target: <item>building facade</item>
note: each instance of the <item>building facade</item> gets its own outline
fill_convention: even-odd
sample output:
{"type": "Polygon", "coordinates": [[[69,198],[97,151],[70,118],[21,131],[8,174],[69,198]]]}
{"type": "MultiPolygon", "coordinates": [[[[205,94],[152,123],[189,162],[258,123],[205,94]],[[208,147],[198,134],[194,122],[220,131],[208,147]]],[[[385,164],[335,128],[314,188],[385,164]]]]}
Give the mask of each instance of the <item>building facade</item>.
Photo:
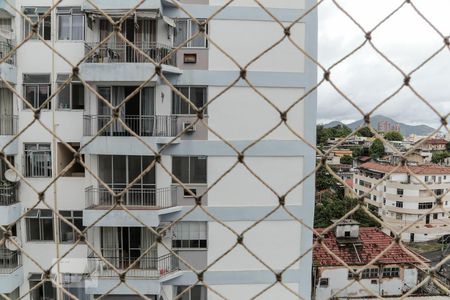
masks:
{"type": "MultiPolygon", "coordinates": [[[[228,228],[241,232],[262,218],[279,203],[279,199],[239,162],[223,179],[223,174],[236,163],[238,155],[223,139],[241,151],[280,122],[280,115],[261,95],[284,111],[315,85],[316,67],[287,38],[247,67],[245,74],[222,50],[242,66],[281,39],[286,31],[253,1],[235,1],[204,26],[200,26],[169,0],[145,0],[121,25],[120,32],[130,43],[124,41],[103,12],[116,21],[141,1],[95,0],[96,6],[84,0],[64,0],[43,19],[54,0],[15,0],[15,9],[0,0],[0,30],[5,32],[1,45],[10,49],[30,36],[7,60],[8,51],[2,51],[0,102],[0,149],[27,181],[15,177],[4,160],[1,166],[0,219],[33,260],[10,245],[3,247],[0,262],[0,292],[14,299],[25,294],[25,299],[69,299],[49,281],[41,284],[48,274],[42,273],[55,263],[49,276],[81,300],[107,294],[106,299],[134,299],[136,292],[154,299],[172,299],[196,283],[182,298],[191,300],[220,299],[218,293],[229,299],[249,299],[274,281],[274,274],[239,244],[230,252],[237,238],[228,228]],[[56,210],[76,228],[87,231],[87,242],[82,241],[76,229],[56,217],[56,210]],[[129,210],[113,208],[117,200],[110,193],[125,190],[120,202],[129,210]],[[149,227],[157,232],[175,221],[175,225],[160,239],[149,227]],[[200,202],[210,215],[195,207],[196,197],[206,192],[200,202]],[[205,270],[203,279],[215,292],[203,286],[195,272],[205,270]],[[214,99],[201,115],[185,98],[199,108],[214,99]],[[126,285],[121,283],[116,271],[126,272],[126,285]],[[79,149],[85,166],[72,158],[79,149]],[[37,122],[32,108],[42,107],[37,122]],[[30,26],[30,21],[42,20],[37,27],[30,26]],[[195,36],[201,29],[210,37],[195,36]],[[45,41],[38,40],[33,31],[38,31],[45,41]],[[241,75],[262,94],[257,94],[241,75]],[[110,121],[114,113],[122,120],[110,121]],[[74,75],[71,64],[79,66],[74,75]],[[126,99],[120,110],[114,109],[126,99]],[[176,55],[168,55],[177,47],[176,55]],[[148,56],[158,64],[149,63],[148,56]]],[[[314,152],[283,124],[244,153],[243,161],[281,196],[314,168],[314,152]]],[[[286,213],[275,213],[243,236],[246,245],[275,270],[282,270],[312,246],[312,233],[286,213]]],[[[312,93],[287,113],[289,126],[311,143],[315,142],[316,95],[312,93]]],[[[295,216],[311,227],[313,222],[314,181],[310,177],[286,196],[286,205],[295,216]]],[[[315,58],[317,49],[317,15],[312,12],[291,27],[289,38],[315,58]]],[[[307,254],[283,273],[283,282],[305,299],[310,295],[311,254],[307,254]]],[[[271,0],[263,2],[284,25],[292,24],[314,1],[271,0]]],[[[220,0],[180,0],[188,12],[202,22],[227,2],[220,0]]],[[[263,293],[260,299],[298,299],[280,285],[263,293]]]]}
{"type": "MultiPolygon", "coordinates": [[[[394,169],[392,165],[370,162],[359,165],[359,170],[354,176],[354,190],[356,194],[362,196],[369,193],[365,200],[368,206],[376,211],[387,225],[398,232],[403,228],[408,228],[401,236],[403,241],[416,242],[432,240],[449,233],[448,222],[449,216],[445,211],[450,205],[446,193],[450,187],[450,168],[436,165],[409,166],[412,172],[423,182],[427,184],[428,189],[415,178],[403,167],[397,169],[371,191],[372,187],[382,178],[394,169]],[[444,195],[442,198],[443,208],[435,205],[436,199],[431,192],[432,190],[437,196],[444,195]],[[414,222],[421,218],[415,226],[409,226],[414,222]]],[[[390,230],[386,228],[385,232],[390,235],[390,230]]]]}

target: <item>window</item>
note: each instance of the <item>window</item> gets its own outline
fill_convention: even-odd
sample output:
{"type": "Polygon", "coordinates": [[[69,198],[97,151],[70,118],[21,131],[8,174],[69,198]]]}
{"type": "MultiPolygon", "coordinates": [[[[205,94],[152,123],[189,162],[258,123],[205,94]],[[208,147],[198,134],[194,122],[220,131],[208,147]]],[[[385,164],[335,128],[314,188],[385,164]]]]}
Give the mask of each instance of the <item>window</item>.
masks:
{"type": "Polygon", "coordinates": [[[204,249],[208,248],[207,247],[207,222],[180,222],[173,228],[172,247],[175,248],[204,249]]]}
{"type": "Polygon", "coordinates": [[[424,179],[425,182],[428,182],[429,178],[429,176],[425,176],[424,179]]]}
{"type": "MultiPolygon", "coordinates": [[[[62,172],[67,166],[71,164],[74,158],[74,154],[66,145],[61,142],[57,142],[57,170],[58,174],[62,172]]],[[[85,177],[85,170],[83,165],[79,162],[75,162],[69,169],[65,171],[66,172],[60,176],[64,177],[85,177]]],[[[67,144],[71,146],[77,152],[80,148],[80,144],[76,143],[68,142],[67,144]]],[[[81,158],[84,162],[84,156],[82,153],[81,158]]]]}
{"type": "Polygon", "coordinates": [[[433,215],[433,219],[438,219],[438,213],[434,213],[433,215]]]}
{"type": "Polygon", "coordinates": [[[402,189],[397,189],[397,195],[403,196],[404,192],[404,190],[402,189]]]}
{"type": "Polygon", "coordinates": [[[176,290],[177,295],[183,294],[179,300],[201,300],[206,299],[206,290],[205,286],[197,285],[184,293],[182,292],[189,288],[189,286],[178,286],[176,287],[177,291],[176,290]]]}
{"type": "MultiPolygon", "coordinates": [[[[194,21],[190,19],[177,19],[176,22],[176,26],[174,34],[174,46],[177,47],[182,44],[183,47],[192,48],[207,48],[208,44],[206,37],[202,34],[197,35],[196,38],[190,41],[186,44],[185,42],[199,32],[199,28],[198,24],[194,21]]],[[[205,20],[198,19],[199,22],[203,22],[205,20]]],[[[208,32],[208,28],[206,24],[206,33],[208,32]]]]}
{"type": "Polygon", "coordinates": [[[54,241],[53,230],[53,216],[51,210],[43,209],[31,209],[25,217],[26,221],[27,241],[54,241]]]}
{"type": "MultiPolygon", "coordinates": [[[[58,95],[58,109],[80,109],[80,110],[84,109],[84,88],[83,84],[79,81],[74,80],[70,83],[65,85],[58,95]]],[[[68,79],[70,75],[66,74],[58,74],[57,76],[58,90],[62,86],[64,82],[68,79]]]]}
{"type": "Polygon", "coordinates": [[[386,198],[383,198],[383,203],[385,206],[386,202],[386,198]]]}
{"type": "MultiPolygon", "coordinates": [[[[39,21],[45,14],[49,9],[49,7],[27,7],[29,8],[24,8],[23,12],[26,16],[30,18],[33,23],[39,21]]],[[[44,38],[44,40],[51,40],[51,18],[50,14],[45,17],[45,19],[40,22],[38,26],[38,34],[44,38]]],[[[27,19],[23,18],[24,39],[32,32],[32,25],[27,19]]],[[[32,39],[39,39],[37,35],[33,34],[32,39]]]]}
{"type": "Polygon", "coordinates": [[[43,279],[44,279],[43,274],[39,274],[33,273],[29,275],[30,295],[30,299],[32,300],[51,299],[56,299],[56,289],[53,285],[51,281],[46,281],[41,285],[35,289],[32,288],[40,284],[43,279]]]}
{"type": "Polygon", "coordinates": [[[375,195],[373,195],[373,201],[377,201],[377,196],[375,195]]]}
{"type": "Polygon", "coordinates": [[[388,278],[399,277],[400,275],[400,271],[398,267],[386,267],[388,268],[383,268],[382,278],[388,278]]]}
{"type": "Polygon", "coordinates": [[[58,31],[58,40],[73,40],[80,41],[84,40],[84,26],[85,22],[84,19],[84,15],[81,10],[81,8],[65,7],[61,7],[57,9],[58,31]]]}
{"type": "Polygon", "coordinates": [[[396,213],[396,219],[398,220],[402,220],[403,214],[400,213],[396,213]]]}
{"type": "MultiPolygon", "coordinates": [[[[62,220],[61,219],[59,220],[60,224],[60,241],[62,242],[66,242],[71,243],[76,242],[79,236],[75,229],[62,220]]],[[[71,223],[78,229],[81,231],[85,228],[82,224],[82,215],[83,217],[82,211],[60,211],[60,213],[65,219],[71,223]]]]}
{"type": "Polygon", "coordinates": [[[328,287],[329,283],[329,278],[320,278],[319,282],[319,286],[322,287],[328,287]]]}
{"type": "Polygon", "coordinates": [[[51,155],[50,144],[25,144],[24,162],[25,164],[25,177],[52,177],[52,168],[51,155]]]}
{"type": "MultiPolygon", "coordinates": [[[[188,184],[198,184],[207,183],[207,159],[205,156],[191,157],[188,156],[182,157],[173,156],[172,161],[173,174],[182,182],[188,184]]],[[[174,178],[172,182],[176,182],[174,178]]]]}
{"type": "Polygon", "coordinates": [[[418,209],[431,209],[433,206],[433,202],[420,202],[418,205],[418,209]]]}
{"type": "Polygon", "coordinates": [[[403,208],[403,202],[401,201],[396,201],[396,207],[399,208],[403,208]]]}
{"type": "MultiPolygon", "coordinates": [[[[50,96],[51,92],[50,74],[23,74],[23,90],[24,98],[31,104],[33,108],[37,108],[41,106],[48,98],[50,96]]],[[[51,105],[50,101],[45,108],[50,109],[51,105]]],[[[24,104],[24,109],[28,108],[26,104],[24,104]]]]}
{"type": "Polygon", "coordinates": [[[361,274],[363,280],[364,279],[378,278],[379,274],[379,269],[377,268],[369,268],[371,269],[367,269],[363,270],[361,274]]]}
{"type": "MultiPolygon", "coordinates": [[[[176,87],[179,91],[181,93],[186,97],[198,108],[203,107],[207,101],[207,87],[190,87],[176,87]]],[[[174,92],[172,92],[172,114],[191,115],[196,113],[189,103],[188,103],[177,94],[174,92]]]]}
{"type": "Polygon", "coordinates": [[[358,278],[358,275],[354,274],[355,273],[352,273],[358,271],[355,269],[354,268],[353,272],[351,271],[349,269],[348,274],[348,280],[350,280],[358,278]]]}
{"type": "Polygon", "coordinates": [[[345,237],[350,237],[351,236],[351,232],[349,231],[345,231],[344,234],[345,237]]]}

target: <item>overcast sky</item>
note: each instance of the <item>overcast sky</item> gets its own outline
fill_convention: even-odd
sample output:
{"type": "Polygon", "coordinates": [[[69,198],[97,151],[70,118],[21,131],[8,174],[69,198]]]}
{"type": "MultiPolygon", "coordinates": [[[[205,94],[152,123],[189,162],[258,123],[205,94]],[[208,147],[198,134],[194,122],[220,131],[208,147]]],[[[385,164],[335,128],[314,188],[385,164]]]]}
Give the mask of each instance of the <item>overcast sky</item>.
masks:
{"type": "MultiPolygon", "coordinates": [[[[404,71],[408,73],[429,57],[443,45],[443,40],[413,9],[410,5],[406,5],[372,34],[372,42],[404,71]]],[[[373,50],[368,44],[331,71],[331,79],[366,112],[401,86],[403,79],[402,75],[373,50]]],[[[327,68],[359,45],[364,41],[364,35],[356,25],[329,0],[319,5],[319,61],[327,68]]],[[[450,112],[450,51],[446,48],[432,60],[412,75],[411,85],[443,114],[450,112]]],[[[439,126],[439,119],[427,106],[408,89],[404,88],[401,92],[378,110],[378,114],[382,114],[401,122],[416,124],[427,124],[435,127],[439,126]]],[[[337,0],[366,30],[372,29],[375,25],[403,2],[395,0],[337,0]]],[[[333,120],[348,121],[360,119],[361,115],[327,83],[318,88],[318,117],[320,123],[333,120]]],[[[418,9],[445,35],[450,35],[450,0],[412,0],[418,9]]]]}

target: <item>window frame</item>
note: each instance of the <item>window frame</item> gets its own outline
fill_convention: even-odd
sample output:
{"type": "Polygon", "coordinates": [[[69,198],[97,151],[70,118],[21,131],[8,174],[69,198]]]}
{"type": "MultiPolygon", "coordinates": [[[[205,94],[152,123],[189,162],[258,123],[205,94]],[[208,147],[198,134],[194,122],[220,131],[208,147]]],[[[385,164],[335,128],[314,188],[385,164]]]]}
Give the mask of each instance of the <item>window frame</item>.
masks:
{"type": "MultiPolygon", "coordinates": [[[[50,284],[53,291],[53,295],[56,296],[57,291],[55,286],[53,285],[52,281],[45,281],[44,283],[37,288],[34,289],[30,294],[30,299],[33,300],[47,299],[46,296],[45,292],[49,289],[48,285],[50,284]],[[39,291],[42,291],[43,298],[34,298],[34,293],[39,293],[39,291]]],[[[44,274],[40,273],[30,273],[28,280],[30,291],[35,286],[39,284],[40,282],[44,280],[44,274]]]]}
{"type": "MultiPolygon", "coordinates": [[[[52,151],[50,143],[24,143],[24,176],[28,178],[51,178],[53,173],[52,151]],[[33,162],[35,160],[35,154],[41,154],[43,157],[47,156],[47,163],[50,163],[46,170],[45,169],[41,172],[35,172],[35,167],[33,166],[33,162]],[[36,145],[36,149],[27,149],[27,147],[32,145],[36,145]],[[47,148],[41,150],[40,148],[44,146],[48,146],[48,150],[47,148]],[[29,157],[32,161],[28,161],[29,157]]],[[[41,167],[36,167],[39,168],[41,167]]]]}
{"type": "MultiPolygon", "coordinates": [[[[39,21],[46,13],[50,8],[46,6],[34,6],[30,7],[24,7],[22,10],[23,14],[30,18],[33,21],[39,21]],[[34,14],[27,13],[27,10],[31,10],[33,9],[35,10],[34,14]]],[[[47,41],[52,41],[52,28],[51,13],[38,25],[39,36],[40,35],[47,41]],[[49,23],[49,27],[48,38],[46,38],[46,24],[49,23]]],[[[27,21],[26,18],[22,17],[22,29],[23,39],[25,39],[32,30],[32,24],[27,21]]],[[[33,34],[30,40],[34,41],[38,41],[40,40],[37,35],[33,34]]]]}
{"type": "Polygon", "coordinates": [[[396,201],[395,203],[395,207],[398,208],[403,208],[403,201],[396,201]]]}
{"type": "Polygon", "coordinates": [[[382,271],[382,277],[385,278],[395,278],[400,277],[400,268],[398,267],[384,267],[382,271]]]}
{"type": "MultiPolygon", "coordinates": [[[[81,82],[77,81],[72,81],[64,86],[64,87],[59,94],[58,92],[57,101],[57,110],[75,110],[84,111],[85,101],[85,94],[84,96],[85,91],[84,86],[81,82]],[[83,107],[81,108],[72,108],[74,107],[73,102],[74,98],[73,91],[74,91],[73,86],[80,86],[82,87],[83,99],[83,107]],[[69,88],[69,107],[61,107],[61,106],[60,95],[61,97],[63,91],[68,88],[69,88]]],[[[63,84],[64,83],[57,83],[57,89],[59,89],[63,84]]]]}
{"type": "Polygon", "coordinates": [[[172,248],[179,250],[208,250],[208,225],[206,221],[187,221],[185,222],[180,222],[173,227],[172,232],[172,248]],[[199,225],[197,233],[193,227],[199,225]],[[197,242],[195,247],[194,241],[197,242]]]}
{"type": "Polygon", "coordinates": [[[432,202],[419,202],[418,205],[418,209],[420,210],[427,209],[431,209],[433,207],[434,203],[432,202]]]}
{"type": "MultiPolygon", "coordinates": [[[[24,73],[23,75],[22,88],[22,96],[29,102],[30,102],[33,108],[37,108],[40,107],[39,102],[40,104],[39,96],[41,87],[46,87],[47,89],[47,96],[44,102],[52,95],[52,93],[51,74],[47,73],[24,73]],[[44,82],[34,83],[29,83],[25,82],[26,76],[28,76],[29,75],[35,75],[39,76],[40,75],[49,77],[49,81],[45,83],[44,82]],[[27,88],[30,87],[34,87],[35,91],[34,90],[35,95],[33,100],[31,102],[27,97],[27,88]]],[[[42,109],[50,110],[52,105],[53,99],[51,99],[46,106],[45,105],[42,109]]],[[[24,102],[23,105],[23,110],[28,110],[30,109],[24,102]]]]}
{"type": "MultiPolygon", "coordinates": [[[[207,179],[208,171],[207,173],[208,161],[208,157],[206,156],[172,156],[172,174],[185,184],[199,185],[203,184],[207,184],[208,178],[207,179]],[[194,175],[192,172],[193,168],[191,167],[192,165],[192,160],[194,159],[201,160],[206,160],[204,179],[205,179],[205,182],[194,182],[190,179],[194,177],[194,175]],[[188,178],[187,182],[184,181],[181,175],[183,174],[175,174],[175,166],[174,159],[188,159],[188,165],[187,170],[188,174],[188,178]]],[[[173,178],[172,177],[172,182],[175,184],[179,183],[173,178]]]]}
{"type": "Polygon", "coordinates": [[[379,278],[379,268],[366,268],[368,269],[364,269],[361,273],[361,279],[370,279],[379,278]]]}
{"type": "MultiPolygon", "coordinates": [[[[196,112],[192,112],[192,106],[187,103],[174,91],[172,91],[172,93],[171,114],[175,116],[192,116],[196,115],[196,112]],[[175,112],[175,107],[176,107],[180,108],[177,110],[181,110],[181,105],[187,105],[188,111],[188,113],[175,112]],[[179,100],[179,103],[175,103],[178,102],[179,100]]],[[[208,86],[183,85],[178,85],[180,86],[175,86],[176,89],[190,100],[192,99],[192,90],[197,88],[200,89],[204,89],[204,93],[205,97],[204,96],[203,107],[208,101],[208,86]],[[188,89],[188,94],[187,96],[182,93],[181,89],[188,89]]],[[[207,115],[207,107],[204,111],[204,115],[207,115]]]]}
{"type": "MultiPolygon", "coordinates": [[[[195,288],[201,289],[200,294],[206,295],[207,293],[205,286],[201,285],[195,285],[195,286],[191,288],[183,294],[183,295],[181,299],[191,300],[198,300],[195,298],[193,298],[192,293],[195,288]]],[[[177,285],[179,286],[175,286],[175,293],[177,296],[179,295],[185,290],[191,286],[187,286],[177,285]]]]}
{"type": "MultiPolygon", "coordinates": [[[[84,13],[80,12],[73,12],[74,9],[78,9],[76,7],[61,7],[61,9],[56,12],[57,32],[57,40],[60,41],[85,41],[86,33],[86,18],[84,13]],[[69,16],[69,39],[61,39],[60,34],[60,17],[62,16],[69,16]],[[81,39],[75,39],[73,38],[74,34],[73,19],[74,16],[81,16],[82,18],[82,35],[81,39]]],[[[79,8],[80,11],[82,9],[80,8],[79,8]]]]}
{"type": "Polygon", "coordinates": [[[329,285],[329,278],[320,278],[319,281],[319,287],[324,288],[328,287],[329,285]]]}
{"type": "MultiPolygon", "coordinates": [[[[190,39],[193,35],[192,28],[193,20],[189,18],[176,18],[175,21],[176,26],[174,30],[174,40],[173,38],[174,47],[177,47],[181,45],[185,41],[190,39]],[[182,41],[182,43],[178,43],[176,40],[178,24],[180,22],[185,22],[186,26],[186,39],[182,41]]],[[[198,37],[184,45],[183,46],[182,48],[197,49],[207,49],[209,48],[209,44],[208,40],[205,36],[201,36],[204,40],[203,42],[204,46],[192,46],[192,44],[198,37]]],[[[205,24],[205,33],[208,34],[209,28],[209,24],[205,24]]],[[[198,21],[201,22],[205,21],[207,19],[203,19],[199,18],[198,21]]],[[[195,21],[194,24],[196,24],[195,21]]]]}
{"type": "Polygon", "coordinates": [[[25,218],[26,232],[26,236],[27,242],[50,242],[55,241],[54,232],[54,221],[53,214],[52,210],[48,209],[30,209],[25,218]],[[43,220],[47,220],[51,218],[51,223],[52,239],[45,239],[44,228],[45,224],[43,220]],[[29,223],[33,220],[37,220],[37,226],[39,227],[38,232],[38,238],[32,238],[30,229],[32,224],[29,223]],[[43,216],[43,211],[50,212],[51,216],[43,216]]]}
{"type": "MultiPolygon", "coordinates": [[[[59,239],[60,243],[74,243],[78,240],[79,236],[75,229],[70,226],[60,218],[58,218],[59,224],[59,239]],[[72,238],[73,239],[63,240],[63,232],[62,230],[63,226],[67,226],[72,233],[72,238]]],[[[82,225],[83,221],[83,212],[82,210],[76,211],[78,210],[60,210],[59,212],[64,218],[81,231],[85,230],[85,226],[82,225]],[[81,222],[81,227],[79,227],[75,224],[75,220],[80,220],[81,222]],[[79,211],[80,215],[76,215],[79,211]],[[67,216],[63,215],[67,213],[67,216]]]]}

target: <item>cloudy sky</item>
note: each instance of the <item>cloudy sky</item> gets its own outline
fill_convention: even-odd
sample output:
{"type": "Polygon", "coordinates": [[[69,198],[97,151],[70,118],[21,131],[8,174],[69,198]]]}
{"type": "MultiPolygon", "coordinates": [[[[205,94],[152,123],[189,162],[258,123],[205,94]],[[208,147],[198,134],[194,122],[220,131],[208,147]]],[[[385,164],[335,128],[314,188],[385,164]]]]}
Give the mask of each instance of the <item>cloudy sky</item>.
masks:
{"type": "MultiPolygon", "coordinates": [[[[443,45],[443,40],[414,10],[410,5],[406,4],[393,16],[373,32],[372,40],[376,47],[392,60],[407,74],[427,59],[443,45]]],[[[370,47],[367,43],[362,49],[331,70],[331,77],[335,84],[366,112],[370,110],[400,87],[403,81],[403,76],[370,47]]],[[[329,0],[319,5],[319,61],[327,68],[364,42],[364,35],[360,29],[329,0]]],[[[441,113],[446,115],[450,110],[450,51],[445,49],[432,60],[412,75],[411,85],[441,113]]],[[[382,106],[377,112],[399,121],[414,124],[426,124],[438,127],[439,120],[435,113],[429,108],[407,88],[403,88],[398,95],[382,106]]],[[[339,0],[338,2],[368,31],[404,1],[398,0],[339,0]]],[[[333,120],[350,121],[362,118],[361,114],[354,108],[327,83],[318,89],[318,118],[320,123],[333,120]]],[[[417,8],[446,36],[450,35],[450,0],[412,0],[417,8]]]]}

